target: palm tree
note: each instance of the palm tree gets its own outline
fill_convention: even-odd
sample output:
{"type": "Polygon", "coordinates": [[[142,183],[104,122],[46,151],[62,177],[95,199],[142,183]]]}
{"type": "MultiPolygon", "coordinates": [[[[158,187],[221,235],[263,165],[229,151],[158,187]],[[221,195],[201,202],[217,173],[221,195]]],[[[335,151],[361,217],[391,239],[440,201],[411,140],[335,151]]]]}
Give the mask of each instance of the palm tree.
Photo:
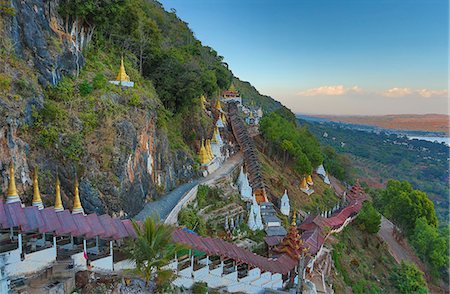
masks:
{"type": "Polygon", "coordinates": [[[162,285],[172,277],[172,270],[163,268],[175,257],[176,252],[186,248],[184,245],[172,242],[172,234],[174,227],[162,223],[155,217],[147,217],[141,225],[133,220],[133,226],[137,236],[135,240],[129,240],[125,248],[125,252],[129,259],[135,262],[136,268],[132,271],[144,279],[147,288],[151,279],[155,279],[157,286],[162,285]]]}

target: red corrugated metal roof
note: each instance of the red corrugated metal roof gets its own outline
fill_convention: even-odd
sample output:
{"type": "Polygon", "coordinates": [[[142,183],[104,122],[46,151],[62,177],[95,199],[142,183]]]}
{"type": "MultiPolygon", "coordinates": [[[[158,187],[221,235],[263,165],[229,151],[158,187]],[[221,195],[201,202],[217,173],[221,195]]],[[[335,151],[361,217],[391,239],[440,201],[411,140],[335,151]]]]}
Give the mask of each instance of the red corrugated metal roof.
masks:
{"type": "Polygon", "coordinates": [[[234,244],[229,243],[219,239],[199,236],[181,229],[176,229],[173,233],[173,240],[176,242],[185,244],[193,248],[204,252],[209,255],[216,255],[235,260],[240,261],[249,265],[262,269],[260,270],[283,274],[287,273],[294,268],[297,262],[284,255],[277,259],[266,258],[255,254],[234,244]]]}
{"type": "Polygon", "coordinates": [[[125,227],[121,221],[121,220],[116,218],[112,218],[112,224],[115,228],[117,233],[114,237],[114,239],[121,239],[127,237],[128,237],[128,233],[125,227]]]}
{"type": "Polygon", "coordinates": [[[46,224],[47,232],[54,232],[61,231],[61,224],[58,218],[54,209],[54,207],[49,207],[41,210],[40,211],[41,215],[44,220],[45,224],[46,224]]]}
{"type": "Polygon", "coordinates": [[[6,213],[4,206],[3,199],[0,199],[0,227],[3,228],[7,228],[9,227],[8,224],[6,213]]]}
{"type": "Polygon", "coordinates": [[[129,237],[135,238],[137,236],[132,223],[131,220],[127,219],[123,220],[122,219],[122,224],[123,224],[127,232],[129,237]]]}
{"type": "Polygon", "coordinates": [[[79,214],[72,215],[72,217],[77,227],[77,231],[74,234],[74,236],[82,236],[87,235],[91,233],[91,229],[90,226],[87,221],[86,217],[82,214],[81,213],[79,214]]]}
{"type": "Polygon", "coordinates": [[[112,218],[109,215],[105,214],[98,217],[101,224],[105,230],[105,232],[101,237],[106,239],[113,238],[117,235],[117,231],[115,227],[112,222],[112,218]]]}
{"type": "Polygon", "coordinates": [[[97,215],[98,214],[93,213],[86,216],[87,221],[91,228],[91,231],[87,234],[86,235],[87,238],[92,238],[97,236],[101,236],[105,234],[105,230],[101,224],[97,215]]]}
{"type": "Polygon", "coordinates": [[[34,206],[22,207],[20,202],[6,204],[3,199],[0,199],[0,228],[5,228],[19,227],[22,232],[28,232],[37,231],[41,233],[52,232],[58,235],[64,235],[71,234],[76,237],[81,236],[86,236],[86,238],[91,238],[97,236],[104,238],[122,239],[130,236],[135,238],[136,234],[130,220],[124,220],[123,223],[120,219],[112,218],[108,215],[97,216],[96,214],[85,215],[83,214],[73,214],[68,210],[56,212],[53,207],[48,207],[41,210],[34,206]]]}
{"type": "Polygon", "coordinates": [[[24,212],[20,202],[16,202],[12,203],[6,203],[4,206],[6,213],[7,220],[9,227],[19,227],[26,224],[27,223],[27,219],[24,212]]]}
{"type": "Polygon", "coordinates": [[[73,219],[73,216],[69,210],[64,210],[62,211],[56,213],[56,214],[61,224],[61,230],[56,230],[56,234],[60,235],[67,234],[75,234],[78,230],[78,229],[73,219]]]}
{"type": "Polygon", "coordinates": [[[37,230],[41,233],[42,233],[46,232],[47,226],[46,228],[45,222],[40,213],[38,208],[34,206],[24,207],[24,212],[27,219],[27,223],[22,226],[22,230],[25,231],[33,231],[37,230]]]}

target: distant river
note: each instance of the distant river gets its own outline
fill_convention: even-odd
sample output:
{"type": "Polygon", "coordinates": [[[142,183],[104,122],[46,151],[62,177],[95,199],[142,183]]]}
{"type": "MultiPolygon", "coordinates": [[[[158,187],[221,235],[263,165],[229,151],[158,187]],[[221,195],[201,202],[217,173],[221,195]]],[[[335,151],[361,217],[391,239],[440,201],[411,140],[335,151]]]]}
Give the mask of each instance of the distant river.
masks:
{"type": "Polygon", "coordinates": [[[450,138],[448,137],[435,137],[417,136],[408,136],[408,137],[410,140],[415,139],[428,141],[433,142],[444,143],[448,146],[450,146],[450,138]]]}

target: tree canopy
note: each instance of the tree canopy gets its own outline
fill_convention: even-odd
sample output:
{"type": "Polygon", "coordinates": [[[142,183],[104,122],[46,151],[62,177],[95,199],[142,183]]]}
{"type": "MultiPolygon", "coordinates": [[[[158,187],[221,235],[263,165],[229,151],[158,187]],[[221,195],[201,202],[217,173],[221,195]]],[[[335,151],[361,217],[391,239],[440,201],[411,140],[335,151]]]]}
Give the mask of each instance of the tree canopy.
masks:
{"type": "Polygon", "coordinates": [[[305,127],[300,128],[293,122],[283,117],[279,113],[272,112],[261,119],[259,128],[263,136],[271,145],[274,148],[275,152],[282,153],[285,160],[289,159],[293,164],[295,171],[302,175],[307,175],[311,173],[313,169],[319,166],[322,162],[323,158],[318,141],[305,127]]]}
{"type": "Polygon", "coordinates": [[[398,266],[397,266],[395,270],[391,276],[392,281],[401,293],[409,294],[411,293],[424,294],[428,293],[428,291],[425,280],[422,273],[413,263],[403,262],[398,266]]]}
{"type": "Polygon", "coordinates": [[[409,182],[405,181],[390,180],[387,184],[386,189],[381,192],[379,196],[380,198],[376,200],[378,207],[383,213],[388,218],[395,222],[399,227],[403,229],[406,235],[410,235],[415,228],[416,220],[423,217],[429,225],[436,227],[438,223],[433,202],[429,200],[425,192],[418,190],[414,190],[409,182]]]}
{"type": "Polygon", "coordinates": [[[361,229],[373,234],[377,233],[379,231],[381,223],[381,216],[379,212],[374,208],[371,202],[365,202],[361,210],[358,215],[357,220],[358,224],[361,229]]]}

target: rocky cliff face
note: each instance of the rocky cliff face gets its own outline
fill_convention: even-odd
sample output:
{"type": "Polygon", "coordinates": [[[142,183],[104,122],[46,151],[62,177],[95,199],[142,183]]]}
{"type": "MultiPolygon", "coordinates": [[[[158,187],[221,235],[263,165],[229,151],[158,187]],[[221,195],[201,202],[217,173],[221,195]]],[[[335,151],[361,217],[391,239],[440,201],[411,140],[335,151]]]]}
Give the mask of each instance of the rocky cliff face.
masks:
{"type": "MultiPolygon", "coordinates": [[[[63,23],[57,13],[58,1],[30,0],[25,1],[21,0],[13,0],[11,2],[15,12],[10,25],[10,36],[14,46],[17,55],[21,58],[26,59],[34,66],[38,73],[38,81],[44,86],[49,84],[54,85],[60,80],[63,75],[76,75],[84,64],[84,59],[82,53],[82,44],[76,39],[78,36],[65,32],[63,28],[63,23]],[[60,45],[64,42],[64,46],[60,45]]],[[[73,27],[72,23],[69,27],[73,27]]]]}
{"type": "MultiPolygon", "coordinates": [[[[80,192],[82,204],[87,212],[110,213],[125,213],[133,215],[139,212],[145,202],[156,198],[180,184],[198,176],[198,172],[193,167],[194,161],[184,152],[170,150],[166,133],[157,128],[157,113],[155,108],[137,109],[130,108],[125,114],[113,120],[102,121],[94,131],[83,140],[85,152],[78,162],[65,161],[55,150],[38,146],[31,127],[35,118],[33,112],[41,110],[45,101],[42,88],[56,83],[65,75],[76,76],[85,62],[82,49],[88,41],[90,32],[81,33],[62,21],[57,14],[58,1],[31,0],[27,1],[14,0],[10,2],[16,11],[15,15],[1,21],[2,37],[8,38],[14,46],[15,56],[6,62],[0,73],[11,77],[11,86],[0,90],[6,95],[0,95],[0,169],[2,191],[6,191],[9,174],[7,167],[11,157],[16,165],[16,180],[22,201],[28,205],[31,203],[31,171],[33,166],[38,166],[40,171],[40,187],[45,205],[53,205],[55,176],[58,172],[62,184],[63,200],[66,208],[71,208],[73,196],[72,191],[75,170],[80,176],[80,192]],[[20,91],[21,85],[18,80],[36,80],[33,91],[20,91]]],[[[118,96],[118,104],[123,98],[120,93],[114,95],[118,96]]],[[[76,120],[71,124],[82,124],[76,120]]]]}

